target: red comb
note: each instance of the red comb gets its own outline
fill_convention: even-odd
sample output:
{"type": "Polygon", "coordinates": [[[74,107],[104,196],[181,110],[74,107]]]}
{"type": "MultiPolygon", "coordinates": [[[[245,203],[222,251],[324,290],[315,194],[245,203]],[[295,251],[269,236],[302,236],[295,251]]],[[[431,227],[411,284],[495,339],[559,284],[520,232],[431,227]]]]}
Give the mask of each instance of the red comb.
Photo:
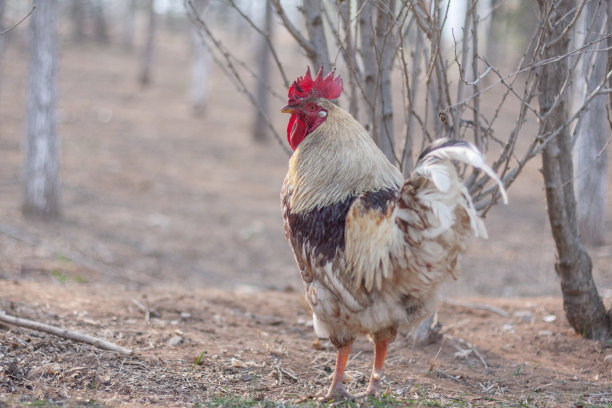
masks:
{"type": "Polygon", "coordinates": [[[343,88],[342,79],[338,76],[334,77],[335,69],[331,71],[323,78],[323,67],[322,65],[315,78],[313,80],[309,66],[304,77],[298,77],[297,79],[289,89],[288,95],[290,103],[290,105],[292,100],[296,100],[311,97],[331,99],[336,99],[341,95],[343,88]]]}

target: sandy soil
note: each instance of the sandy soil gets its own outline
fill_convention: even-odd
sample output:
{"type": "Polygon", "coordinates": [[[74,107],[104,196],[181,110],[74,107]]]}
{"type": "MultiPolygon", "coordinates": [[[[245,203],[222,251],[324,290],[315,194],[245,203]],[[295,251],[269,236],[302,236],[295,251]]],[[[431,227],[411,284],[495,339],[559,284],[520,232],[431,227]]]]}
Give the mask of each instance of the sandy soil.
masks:
{"type": "MultiPolygon", "coordinates": [[[[325,341],[316,341],[301,293],[301,282],[282,232],[278,195],[288,157],[273,139],[261,145],[251,142],[249,105],[215,67],[210,102],[205,117],[194,117],[187,102],[189,44],[181,33],[163,33],[160,40],[153,86],[141,90],[136,81],[136,56],[116,49],[64,42],[60,70],[59,130],[62,138],[63,219],[51,222],[30,221],[20,216],[20,172],[27,71],[23,42],[19,36],[9,43],[3,63],[0,114],[0,311],[97,336],[134,350],[128,357],[30,330],[0,324],[0,406],[39,404],[114,406],[171,406],[252,404],[265,406],[314,405],[314,398],[328,386],[335,350],[325,341]]],[[[547,222],[540,179],[535,162],[510,190],[510,206],[493,208],[486,219],[490,240],[472,242],[463,262],[463,276],[446,289],[448,300],[439,311],[444,337],[427,346],[415,346],[403,332],[391,348],[386,366],[382,404],[424,406],[610,406],[612,402],[612,347],[579,338],[565,321],[553,264],[555,255],[547,222]]],[[[612,297],[612,246],[592,249],[595,279],[609,308],[612,297]]],[[[350,391],[364,388],[373,352],[365,339],[357,344],[348,367],[350,391]]],[[[282,130],[287,119],[278,113],[274,119],[282,130]]]]}

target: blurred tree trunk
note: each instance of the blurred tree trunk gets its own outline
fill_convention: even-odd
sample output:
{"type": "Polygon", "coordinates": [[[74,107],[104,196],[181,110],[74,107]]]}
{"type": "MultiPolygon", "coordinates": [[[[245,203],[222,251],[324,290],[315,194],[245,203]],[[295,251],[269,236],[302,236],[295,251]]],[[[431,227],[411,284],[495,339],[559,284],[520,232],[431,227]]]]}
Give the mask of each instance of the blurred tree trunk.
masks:
{"type": "Polygon", "coordinates": [[[151,83],[151,74],[154,46],[154,40],[156,25],[156,18],[154,6],[154,0],[147,0],[147,29],[145,39],[145,43],[142,54],[141,61],[139,80],[143,87],[151,83]]]}
{"type": "MultiPolygon", "coordinates": [[[[612,33],[612,0],[607,0],[606,5],[607,10],[606,13],[606,33],[612,33]]],[[[607,72],[612,71],[612,37],[607,37],[607,49],[608,47],[607,56],[607,72]]],[[[608,104],[609,112],[612,112],[612,93],[608,94],[609,99],[608,104]]],[[[608,79],[608,88],[612,89],[612,75],[608,79]]],[[[612,128],[612,121],[610,125],[612,128]]],[[[612,315],[611,318],[612,321],[612,315]]]]}
{"type": "Polygon", "coordinates": [[[490,12],[490,17],[488,21],[486,29],[484,32],[487,37],[487,40],[485,44],[485,54],[489,63],[496,65],[502,62],[505,52],[505,44],[499,40],[496,34],[496,26],[505,23],[500,17],[499,7],[503,7],[503,0],[489,0],[490,12]]]}
{"type": "Polygon", "coordinates": [[[345,61],[350,74],[348,79],[349,83],[348,89],[344,90],[348,92],[349,102],[349,111],[355,119],[359,121],[359,103],[360,95],[359,88],[357,84],[356,77],[360,76],[359,67],[357,62],[356,39],[353,28],[352,7],[354,6],[351,1],[339,2],[339,14],[342,22],[344,33],[344,45],[343,49],[345,61]]]}
{"type": "MultiPolygon", "coordinates": [[[[544,138],[563,127],[556,137],[550,139],[543,150],[542,170],[545,185],[549,219],[557,250],[556,272],[560,278],[566,316],[571,326],[580,334],[588,338],[599,339],[610,334],[611,325],[592,278],[592,266],[591,259],[581,243],[577,228],[576,205],[573,184],[573,171],[571,137],[568,126],[563,126],[568,120],[568,108],[566,80],[569,74],[568,59],[561,59],[556,62],[547,64],[543,66],[538,87],[539,93],[539,110],[542,117],[539,130],[539,137],[544,138]]],[[[543,21],[543,35],[544,47],[540,60],[551,59],[568,53],[569,34],[564,32],[575,11],[575,3],[570,0],[538,0],[543,21]]]]}
{"type": "MultiPolygon", "coordinates": [[[[2,91],[2,71],[4,51],[6,45],[5,41],[6,34],[0,36],[0,96],[2,91]]],[[[0,0],[0,32],[5,31],[4,22],[4,15],[6,4],[6,0],[0,0]]]]}
{"type": "Polygon", "coordinates": [[[361,46],[363,65],[363,81],[365,85],[365,97],[367,105],[368,127],[374,141],[392,163],[396,162],[394,154],[394,143],[391,72],[396,48],[391,29],[392,21],[393,0],[384,0],[385,6],[376,5],[366,0],[362,0],[360,5],[359,24],[361,46]]]}
{"type": "Polygon", "coordinates": [[[323,5],[321,0],[303,0],[303,6],[301,10],[304,16],[306,29],[311,45],[311,52],[308,56],[313,65],[313,69],[317,72],[319,66],[323,65],[326,72],[332,69],[323,22],[322,11],[323,5]]]}
{"type": "MultiPolygon", "coordinates": [[[[208,60],[208,50],[205,43],[199,34],[197,27],[192,25],[190,30],[192,49],[192,72],[191,95],[191,103],[195,114],[200,115],[204,113],[206,108],[207,96],[208,60]]],[[[209,0],[194,0],[193,5],[200,18],[204,18],[204,10],[209,0]]]]}
{"type": "MultiPolygon", "coordinates": [[[[255,116],[253,124],[252,133],[255,140],[260,142],[267,139],[267,126],[264,116],[269,116],[270,94],[268,90],[270,83],[270,52],[267,40],[260,35],[257,39],[258,43],[256,47],[257,53],[255,57],[257,69],[258,77],[256,85],[255,97],[258,102],[258,106],[255,110],[255,116]]],[[[267,0],[265,4],[263,32],[268,36],[271,42],[273,34],[273,10],[271,1],[267,0]]]]}
{"type": "MultiPolygon", "coordinates": [[[[575,154],[576,164],[575,174],[577,202],[578,226],[582,242],[589,245],[604,245],[605,221],[607,198],[607,155],[605,149],[611,133],[606,111],[607,96],[602,94],[594,97],[578,124],[578,135],[575,154]]],[[[582,99],[591,94],[605,79],[607,61],[606,42],[599,42],[585,50],[586,54],[582,60],[582,77],[575,82],[582,84],[583,91],[582,99]]],[[[586,34],[585,43],[593,42],[605,34],[606,24],[606,5],[604,0],[591,0],[586,3],[586,12],[583,20],[584,24],[582,28],[586,34]]]]}
{"type": "Polygon", "coordinates": [[[404,142],[402,165],[402,171],[405,178],[408,178],[411,173],[413,164],[413,142],[416,120],[414,112],[414,105],[417,98],[417,94],[419,93],[420,83],[418,79],[421,73],[421,63],[424,51],[424,36],[422,30],[418,30],[413,41],[414,45],[414,51],[412,54],[412,70],[409,81],[407,81],[408,107],[408,117],[404,142]]]}
{"type": "Polygon", "coordinates": [[[57,217],[60,211],[59,141],[56,128],[57,70],[57,20],[58,0],[39,1],[31,17],[30,25],[31,29],[29,73],[29,86],[27,110],[26,136],[24,146],[24,200],[22,209],[25,215],[47,218],[57,217]]]}
{"type": "Polygon", "coordinates": [[[132,50],[134,45],[134,28],[136,13],[136,0],[126,0],[124,6],[124,12],[122,22],[122,47],[126,50],[132,50]]]}
{"type": "Polygon", "coordinates": [[[72,25],[72,37],[75,42],[80,42],[84,39],[85,35],[85,22],[86,14],[85,12],[86,2],[82,0],[72,0],[70,4],[70,17],[72,25]]]}
{"type": "Polygon", "coordinates": [[[106,10],[104,0],[90,0],[91,4],[94,26],[94,37],[95,41],[101,44],[108,44],[110,41],[108,30],[108,26],[106,14],[106,10]]]}
{"type": "MultiPolygon", "coordinates": [[[[607,13],[606,33],[612,33],[612,0],[607,0],[607,13]]],[[[607,72],[612,71],[612,37],[608,37],[607,42],[608,51],[607,54],[608,59],[607,64],[607,72]]],[[[609,109],[612,110],[612,93],[609,93],[609,109]]],[[[608,79],[608,88],[612,88],[612,75],[608,79]]]]}

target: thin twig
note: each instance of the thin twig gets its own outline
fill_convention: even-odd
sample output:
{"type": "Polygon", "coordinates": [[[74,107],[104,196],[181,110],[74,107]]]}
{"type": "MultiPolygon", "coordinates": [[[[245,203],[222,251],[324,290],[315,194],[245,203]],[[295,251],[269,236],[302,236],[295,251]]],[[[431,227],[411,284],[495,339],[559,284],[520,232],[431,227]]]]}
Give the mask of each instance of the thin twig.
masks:
{"type": "Polygon", "coordinates": [[[302,35],[295,25],[293,24],[285,12],[279,0],[271,0],[277,14],[281,20],[284,26],[287,30],[294,38],[300,46],[308,55],[313,55],[317,53],[312,43],[302,35]]]}
{"type": "Polygon", "coordinates": [[[198,13],[191,0],[183,0],[188,11],[187,14],[194,24],[202,29],[197,31],[203,41],[207,37],[225,60],[225,65],[215,57],[214,58],[216,63],[225,70],[229,77],[233,79],[237,89],[242,93],[247,96],[251,103],[257,110],[281,147],[288,154],[292,153],[286,146],[267,114],[262,110],[261,105],[257,103],[255,96],[249,90],[242,77],[238,72],[231,59],[237,60],[215,36],[211,32],[207,24],[198,13]]]}
{"type": "Polygon", "coordinates": [[[274,366],[277,370],[279,374],[279,381],[282,382],[282,379],[283,375],[289,377],[294,382],[298,382],[299,378],[296,374],[286,369],[281,366],[281,362],[279,360],[279,363],[274,366]]]}
{"type": "Polygon", "coordinates": [[[285,87],[289,87],[290,83],[284,71],[283,67],[277,54],[276,49],[273,45],[271,40],[270,33],[266,33],[255,24],[236,4],[234,0],[229,0],[230,4],[243,19],[266,41],[267,46],[282,77],[285,87]]]}
{"type": "MultiPolygon", "coordinates": [[[[494,82],[490,85],[484,88],[479,92],[463,99],[464,100],[459,101],[452,105],[447,106],[445,110],[449,110],[466,103],[475,97],[487,91],[503,81],[527,71],[550,64],[554,63],[574,55],[599,42],[606,40],[610,37],[612,37],[612,32],[600,38],[592,41],[564,54],[539,61],[533,64],[513,72],[494,82]]],[[[610,48],[605,48],[592,52],[601,52],[608,51],[610,48]]]]}
{"type": "MultiPolygon", "coordinates": [[[[583,0],[578,10],[574,15],[572,21],[565,27],[563,32],[556,38],[550,41],[546,45],[546,47],[552,47],[560,41],[566,38],[566,37],[569,32],[574,26],[578,20],[583,8],[587,2],[587,0],[583,0]]],[[[562,19],[556,24],[561,24],[562,19]]]]}
{"type": "Polygon", "coordinates": [[[34,1],[32,7],[28,13],[21,19],[17,22],[5,30],[1,32],[0,31],[0,36],[4,35],[5,34],[10,31],[16,27],[29,17],[34,11],[36,7],[36,1],[34,1]]]}
{"type": "Polygon", "coordinates": [[[549,383],[547,384],[535,387],[533,390],[533,392],[539,392],[545,388],[555,385],[554,383],[549,383]]]}
{"type": "Polygon", "coordinates": [[[448,378],[458,383],[461,383],[461,381],[459,377],[456,377],[443,371],[439,369],[435,369],[436,374],[440,377],[443,377],[448,378]]]}
{"type": "Polygon", "coordinates": [[[473,309],[483,310],[491,312],[499,315],[506,318],[510,316],[510,314],[504,310],[495,306],[485,304],[466,302],[458,300],[452,299],[446,299],[444,302],[449,305],[463,307],[473,309]]]}
{"type": "Polygon", "coordinates": [[[444,345],[446,340],[446,336],[444,336],[443,338],[442,336],[442,341],[440,346],[436,354],[430,363],[429,371],[433,371],[437,359],[444,345]]]}
{"type": "Polygon", "coordinates": [[[462,355],[462,357],[465,357],[471,353],[474,353],[478,358],[487,372],[491,372],[491,371],[485,359],[480,353],[475,346],[460,338],[453,337],[452,339],[462,344],[467,349],[464,349],[457,345],[453,345],[462,355]]]}
{"type": "Polygon", "coordinates": [[[0,311],[0,321],[6,323],[13,325],[43,332],[67,339],[77,342],[89,344],[98,348],[128,355],[132,353],[132,351],[105,340],[87,335],[77,332],[50,325],[27,319],[17,317],[6,314],[4,311],[0,311]]]}
{"type": "Polygon", "coordinates": [[[132,297],[132,301],[134,304],[136,306],[142,311],[145,313],[145,321],[150,324],[151,310],[136,299],[132,297]]]}
{"type": "Polygon", "coordinates": [[[357,352],[351,359],[350,359],[346,365],[347,367],[350,366],[351,363],[361,354],[362,354],[362,351],[357,352]]]}
{"type": "Polygon", "coordinates": [[[488,373],[490,370],[490,369],[486,361],[476,348],[475,346],[472,346],[471,350],[479,359],[483,365],[485,369],[488,373]]]}

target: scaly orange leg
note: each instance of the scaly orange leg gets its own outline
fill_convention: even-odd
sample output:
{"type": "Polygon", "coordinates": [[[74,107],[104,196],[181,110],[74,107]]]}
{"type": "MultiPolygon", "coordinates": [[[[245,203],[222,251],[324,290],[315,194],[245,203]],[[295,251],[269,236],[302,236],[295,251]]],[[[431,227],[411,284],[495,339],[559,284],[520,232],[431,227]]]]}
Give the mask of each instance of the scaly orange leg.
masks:
{"type": "Polygon", "coordinates": [[[375,396],[378,394],[380,386],[380,381],[382,377],[382,371],[386,355],[387,349],[390,339],[385,339],[375,343],[374,361],[372,370],[367,389],[364,393],[360,393],[358,397],[367,396],[375,396]]]}
{"type": "Polygon", "coordinates": [[[335,400],[350,399],[354,398],[345,390],[343,382],[344,373],[350,350],[351,345],[349,344],[338,349],[337,354],[336,365],[331,385],[327,394],[324,400],[329,401],[335,400]]]}

